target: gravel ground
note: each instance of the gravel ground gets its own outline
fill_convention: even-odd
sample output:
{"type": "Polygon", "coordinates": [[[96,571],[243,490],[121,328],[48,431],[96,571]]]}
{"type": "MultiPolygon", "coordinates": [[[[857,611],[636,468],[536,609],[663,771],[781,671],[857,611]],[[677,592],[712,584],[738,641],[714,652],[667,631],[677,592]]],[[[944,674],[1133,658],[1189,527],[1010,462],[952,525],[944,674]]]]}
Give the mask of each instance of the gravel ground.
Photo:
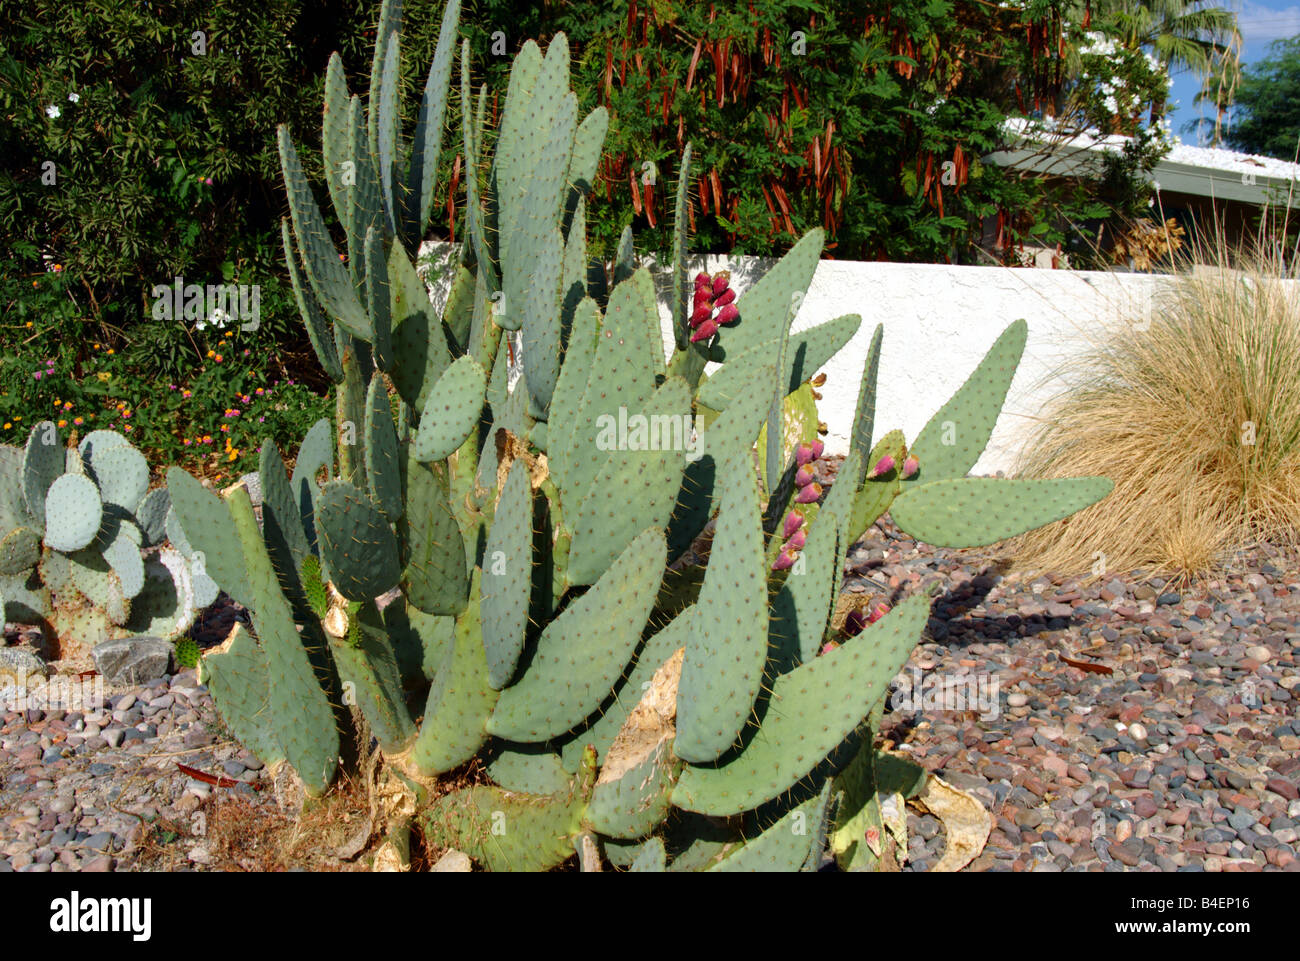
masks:
{"type": "MultiPolygon", "coordinates": [[[[995,822],[987,847],[967,871],[1299,871],[1300,805],[1300,665],[1300,558],[1261,544],[1240,554],[1236,571],[1176,594],[1130,571],[1084,589],[1077,580],[1050,576],[1012,582],[994,554],[930,548],[903,535],[885,518],[851,551],[844,590],[893,604],[918,591],[936,591],[926,635],[897,679],[881,733],[887,742],[986,805],[995,822]]],[[[198,824],[213,791],[238,791],[270,804],[259,761],[225,737],[207,691],[186,671],[138,688],[113,690],[78,711],[9,711],[0,715],[0,871],[130,870],[145,825],[151,821],[198,824]],[[245,784],[215,788],[178,771],[177,762],[245,784]]],[[[910,814],[907,871],[925,871],[939,860],[945,843],[941,821],[910,814]]],[[[208,611],[196,630],[202,644],[223,638],[238,614],[228,603],[208,611]]],[[[188,842],[191,863],[201,868],[208,857],[199,837],[188,842]]]]}

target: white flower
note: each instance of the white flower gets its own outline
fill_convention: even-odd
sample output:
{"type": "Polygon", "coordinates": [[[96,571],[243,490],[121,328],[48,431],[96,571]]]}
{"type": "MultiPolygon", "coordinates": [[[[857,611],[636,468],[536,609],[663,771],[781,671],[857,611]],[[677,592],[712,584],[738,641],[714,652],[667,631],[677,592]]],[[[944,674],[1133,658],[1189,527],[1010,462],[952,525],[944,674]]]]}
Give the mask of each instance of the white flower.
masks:
{"type": "Polygon", "coordinates": [[[1117,114],[1119,110],[1118,104],[1116,98],[1112,95],[1110,95],[1105,98],[1104,104],[1107,110],[1112,114],[1117,114]]]}
{"type": "Polygon", "coordinates": [[[68,93],[68,100],[73,103],[78,103],[80,98],[76,92],[68,93]]]}
{"type": "Polygon", "coordinates": [[[46,108],[46,115],[52,119],[60,118],[61,113],[60,108],[54,105],[51,105],[46,108]]]}
{"type": "Polygon", "coordinates": [[[223,309],[218,307],[213,310],[211,314],[211,322],[219,329],[224,329],[228,324],[231,318],[228,312],[223,309]]]}

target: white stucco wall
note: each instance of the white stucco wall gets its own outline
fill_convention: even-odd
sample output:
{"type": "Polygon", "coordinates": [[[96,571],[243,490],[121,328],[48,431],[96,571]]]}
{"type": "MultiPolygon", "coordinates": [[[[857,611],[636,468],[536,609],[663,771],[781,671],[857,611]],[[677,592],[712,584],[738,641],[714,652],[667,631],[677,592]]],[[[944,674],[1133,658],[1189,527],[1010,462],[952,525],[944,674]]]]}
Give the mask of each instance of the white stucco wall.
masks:
{"type": "MultiPolygon", "coordinates": [[[[1028,323],[1028,344],[989,446],[972,471],[976,474],[1012,473],[1023,440],[1044,400],[1062,387],[1055,370],[1100,336],[1134,336],[1148,311],[1159,308],[1161,292],[1171,280],[1147,275],[1024,268],[979,267],[823,260],[793,325],[796,332],[852,312],[864,319],[855,338],[823,368],[828,377],[818,409],[828,428],[827,453],[846,454],[866,352],[876,323],[884,323],[874,441],[892,429],[901,429],[909,441],[963,382],[1009,322],[1023,317],[1028,323]]],[[[771,265],[770,259],[711,257],[694,258],[689,272],[731,270],[733,287],[741,294],[771,265]]],[[[666,357],[671,353],[673,341],[667,297],[670,274],[650,264],[660,288],[660,310],[666,357]]]]}

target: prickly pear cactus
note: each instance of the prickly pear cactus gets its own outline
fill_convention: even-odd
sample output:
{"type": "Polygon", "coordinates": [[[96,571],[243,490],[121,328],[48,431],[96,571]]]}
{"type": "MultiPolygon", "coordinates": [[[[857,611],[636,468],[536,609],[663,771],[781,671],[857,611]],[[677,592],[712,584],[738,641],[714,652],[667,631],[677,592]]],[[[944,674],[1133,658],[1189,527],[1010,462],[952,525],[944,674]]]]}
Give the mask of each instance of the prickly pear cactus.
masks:
{"type": "Polygon", "coordinates": [[[99,641],[135,633],[174,638],[188,629],[198,609],[215,599],[217,585],[202,574],[202,564],[178,549],[162,546],[167,534],[171,500],[166,488],[148,490],[150,471],[143,455],[120,434],[106,430],[94,430],[75,446],[64,448],[53,422],[43,422],[34,427],[24,448],[0,447],[0,600],[7,620],[42,624],[55,658],[84,659],[99,641]]]}
{"type": "Polygon", "coordinates": [[[262,526],[240,488],[222,499],[176,468],[167,477],[181,531],[217,584],[250,610],[253,626],[203,658],[202,672],[230,729],[268,761],[287,761],[314,795],[328,790],[348,745],[378,744],[386,802],[376,866],[403,866],[417,831],[428,847],[456,847],[490,870],[545,870],[572,858],[636,870],[800,870],[821,864],[837,797],[861,801],[854,759],[871,747],[870,720],[927,622],[928,599],[917,596],[847,633],[831,626],[846,552],[891,505],[900,524],[936,543],[985,543],[1082,509],[1110,490],[1106,479],[993,483],[963,478],[984,445],[1023,344],[1023,325],[1014,326],[938,418],[957,424],[955,449],[928,426],[909,451],[895,432],[870,449],[879,330],[862,387],[852,450],[828,494],[810,476],[819,445],[786,429],[792,394],[811,404],[810,379],[860,326],[853,314],[796,334],[790,327],[823,248],[820,230],[808,234],[763,278],[737,297],[726,277],[686,276],[689,147],[679,170],[672,297],[676,350],[665,362],[651,274],[637,267],[629,231],[611,271],[586,256],[585,210],[608,120],[602,107],[578,117],[565,36],[523,47],[513,64],[493,157],[484,153],[485,88],[472,96],[467,43],[460,53],[459,125],[468,168],[465,239],[446,305],[432,304],[411,263],[428,217],[460,9],[449,3],[412,139],[398,131],[399,4],[384,3],[367,106],[348,92],[337,55],[327,73],[323,134],[328,188],[346,240],[346,259],[330,234],[286,131],[279,138],[292,219],[283,226],[284,249],[307,331],[337,390],[336,422],[318,422],[300,446],[291,476],[272,442],[261,449],[262,526]],[[503,332],[520,332],[514,364],[503,332]]]}

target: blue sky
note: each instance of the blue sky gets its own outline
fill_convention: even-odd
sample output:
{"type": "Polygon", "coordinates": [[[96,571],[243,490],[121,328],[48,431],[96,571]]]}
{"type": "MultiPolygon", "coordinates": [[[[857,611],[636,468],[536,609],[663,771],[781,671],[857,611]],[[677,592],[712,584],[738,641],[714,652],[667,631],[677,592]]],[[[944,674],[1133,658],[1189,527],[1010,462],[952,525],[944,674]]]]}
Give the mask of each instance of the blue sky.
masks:
{"type": "MultiPolygon", "coordinates": [[[[1244,42],[1242,61],[1246,65],[1267,56],[1270,41],[1300,34],[1300,0],[1227,0],[1223,4],[1238,12],[1239,23],[1244,42]]],[[[1199,142],[1196,133],[1183,131],[1184,124],[1203,115],[1212,121],[1214,112],[1207,105],[1197,106],[1193,101],[1200,87],[1200,80],[1186,71],[1173,76],[1172,99],[1180,102],[1171,115],[1173,130],[1186,143],[1195,145],[1199,142]]]]}

